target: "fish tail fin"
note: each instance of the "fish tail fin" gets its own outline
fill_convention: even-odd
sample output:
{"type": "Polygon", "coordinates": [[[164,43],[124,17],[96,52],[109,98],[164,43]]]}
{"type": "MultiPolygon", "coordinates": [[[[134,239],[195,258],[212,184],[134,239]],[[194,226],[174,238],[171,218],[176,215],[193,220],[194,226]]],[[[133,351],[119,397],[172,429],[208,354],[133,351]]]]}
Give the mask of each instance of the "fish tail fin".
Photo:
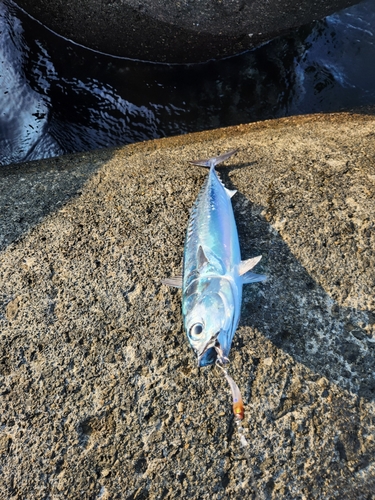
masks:
{"type": "Polygon", "coordinates": [[[239,149],[235,149],[216,157],[209,158],[209,159],[190,161],[191,164],[204,167],[213,168],[220,163],[224,162],[226,160],[239,151],[237,150],[239,149]]]}

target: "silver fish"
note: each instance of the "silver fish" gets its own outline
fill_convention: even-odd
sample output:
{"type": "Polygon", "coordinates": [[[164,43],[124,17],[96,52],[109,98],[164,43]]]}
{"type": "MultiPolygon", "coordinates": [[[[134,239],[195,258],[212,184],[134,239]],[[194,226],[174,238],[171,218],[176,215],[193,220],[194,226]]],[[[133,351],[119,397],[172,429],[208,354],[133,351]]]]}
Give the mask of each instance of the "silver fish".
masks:
{"type": "Polygon", "coordinates": [[[261,256],[242,261],[237,230],[231,200],[236,192],[225,188],[214,167],[230,157],[238,151],[232,150],[220,156],[204,160],[198,160],[190,163],[210,168],[209,173],[192,209],[188,225],[184,249],[183,275],[166,279],[162,282],[167,285],[182,288],[182,309],[184,324],[188,339],[198,358],[198,366],[205,366],[217,361],[227,363],[233,337],[239,323],[243,284],[265,281],[266,276],[250,272],[260,260],[261,256]]]}

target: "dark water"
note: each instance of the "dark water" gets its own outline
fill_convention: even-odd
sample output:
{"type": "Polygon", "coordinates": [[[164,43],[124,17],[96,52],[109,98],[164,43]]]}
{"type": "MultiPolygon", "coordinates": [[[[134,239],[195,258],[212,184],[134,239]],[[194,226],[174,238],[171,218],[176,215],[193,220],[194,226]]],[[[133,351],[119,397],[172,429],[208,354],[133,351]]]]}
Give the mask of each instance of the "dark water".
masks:
{"type": "Polygon", "coordinates": [[[342,110],[375,104],[375,0],[369,0],[327,18],[296,30],[257,49],[229,59],[190,66],[153,64],[102,55],[78,46],[54,34],[26,15],[9,0],[0,3],[0,165],[58,155],[63,153],[93,149],[295,114],[342,110]]]}

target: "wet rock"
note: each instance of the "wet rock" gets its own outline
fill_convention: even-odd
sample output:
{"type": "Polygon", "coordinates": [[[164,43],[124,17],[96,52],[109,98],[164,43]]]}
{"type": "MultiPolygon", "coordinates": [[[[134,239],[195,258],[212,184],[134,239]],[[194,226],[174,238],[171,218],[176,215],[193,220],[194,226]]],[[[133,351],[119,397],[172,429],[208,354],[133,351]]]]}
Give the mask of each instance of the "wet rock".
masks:
{"type": "Polygon", "coordinates": [[[234,0],[230,1],[194,0],[177,2],[161,0],[149,0],[141,2],[137,0],[116,0],[105,2],[98,0],[87,0],[79,2],[72,0],[17,0],[17,4],[24,8],[29,13],[58,33],[88,47],[115,55],[152,61],[181,63],[205,61],[229,56],[259,45],[288,30],[321,18],[358,2],[352,0],[310,1],[275,0],[267,2],[260,0],[234,0]]]}
{"type": "Polygon", "coordinates": [[[374,116],[342,114],[289,118],[167,139],[28,164],[2,170],[1,181],[16,186],[6,204],[16,204],[26,222],[20,230],[10,218],[1,218],[0,233],[7,234],[0,256],[0,430],[1,498],[77,498],[148,498],[254,498],[257,491],[259,498],[372,498],[375,484],[375,389],[374,271],[375,249],[374,116]],[[246,406],[244,426],[250,448],[242,450],[233,421],[227,383],[214,367],[199,369],[181,327],[180,292],[161,286],[161,278],[179,272],[188,213],[207,173],[188,164],[187,160],[216,154],[238,146],[240,152],[221,169],[224,182],[239,191],[233,199],[243,258],[263,254],[259,271],[269,275],[267,283],[245,287],[241,320],[230,355],[230,373],[241,388],[246,406]],[[47,188],[36,195],[32,187],[41,181],[47,188]],[[42,214],[32,205],[49,200],[42,214]],[[22,205],[27,185],[31,198],[22,205]],[[61,191],[68,195],[63,199],[53,193],[61,191]]]}

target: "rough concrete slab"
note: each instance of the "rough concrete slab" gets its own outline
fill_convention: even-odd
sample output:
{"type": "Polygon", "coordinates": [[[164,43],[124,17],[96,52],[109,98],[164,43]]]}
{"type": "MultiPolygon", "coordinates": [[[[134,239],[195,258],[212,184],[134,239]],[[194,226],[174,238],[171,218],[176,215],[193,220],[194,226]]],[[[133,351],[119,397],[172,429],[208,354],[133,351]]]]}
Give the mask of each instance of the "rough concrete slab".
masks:
{"type": "Polygon", "coordinates": [[[90,499],[207,498],[371,499],[375,486],[375,272],[375,176],[374,157],[375,117],[346,114],[290,118],[161,140],[25,165],[3,171],[2,178],[13,192],[7,203],[18,203],[28,223],[18,228],[11,211],[1,220],[0,233],[7,233],[0,256],[0,498],[90,499]],[[222,170],[227,185],[240,191],[233,199],[244,259],[261,253],[264,257],[259,270],[269,276],[268,282],[245,288],[241,322],[231,352],[230,372],[243,392],[246,405],[245,426],[250,447],[245,454],[234,429],[227,383],[214,368],[199,369],[181,327],[180,292],[161,286],[161,278],[179,272],[187,217],[207,171],[187,164],[187,160],[217,154],[236,147],[241,151],[222,170]]]}

